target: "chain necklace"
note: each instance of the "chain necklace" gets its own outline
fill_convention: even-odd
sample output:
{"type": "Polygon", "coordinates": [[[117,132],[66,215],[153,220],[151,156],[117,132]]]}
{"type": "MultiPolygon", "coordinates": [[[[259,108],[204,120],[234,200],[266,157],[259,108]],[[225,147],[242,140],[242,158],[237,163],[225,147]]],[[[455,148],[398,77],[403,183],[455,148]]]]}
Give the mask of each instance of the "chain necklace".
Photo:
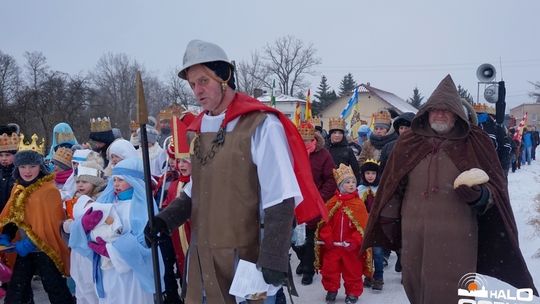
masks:
{"type": "Polygon", "coordinates": [[[203,155],[201,151],[200,142],[200,136],[198,133],[194,141],[194,154],[202,166],[206,165],[209,161],[213,159],[219,148],[223,146],[225,137],[225,128],[221,127],[217,133],[215,138],[212,141],[211,147],[208,152],[203,155]]]}

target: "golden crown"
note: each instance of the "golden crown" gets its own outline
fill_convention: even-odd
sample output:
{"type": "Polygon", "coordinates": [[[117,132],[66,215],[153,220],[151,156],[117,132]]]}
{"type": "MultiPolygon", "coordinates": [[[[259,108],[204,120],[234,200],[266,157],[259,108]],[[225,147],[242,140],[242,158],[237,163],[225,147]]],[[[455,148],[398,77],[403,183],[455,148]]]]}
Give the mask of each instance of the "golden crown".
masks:
{"type": "Polygon", "coordinates": [[[91,132],[103,132],[112,130],[111,123],[109,117],[105,117],[101,118],[98,117],[96,120],[96,118],[92,118],[90,122],[91,122],[90,129],[91,132]]]}
{"type": "Polygon", "coordinates": [[[31,142],[28,144],[25,143],[24,138],[25,138],[24,134],[20,134],[20,141],[18,150],[21,151],[29,150],[37,152],[43,156],[45,144],[45,140],[43,137],[41,140],[41,144],[38,144],[38,139],[39,139],[38,135],[34,134],[31,137],[31,142]]]}
{"type": "Polygon", "coordinates": [[[368,163],[372,163],[378,165],[376,166],[380,166],[380,161],[378,161],[372,158],[368,158],[364,163],[364,164],[368,163]]]}
{"type": "Polygon", "coordinates": [[[71,132],[58,132],[60,133],[56,133],[56,141],[57,143],[61,143],[73,141],[75,140],[75,137],[73,133],[71,132]]]}
{"type": "Polygon", "coordinates": [[[72,167],[72,164],[73,152],[70,148],[64,147],[59,147],[56,151],[53,157],[53,159],[69,167],[72,167]]]}
{"type": "Polygon", "coordinates": [[[330,118],[329,119],[329,130],[333,130],[336,129],[340,130],[345,131],[345,128],[346,124],[344,119],[339,117],[332,117],[330,118]]]}
{"type": "Polygon", "coordinates": [[[5,134],[0,135],[0,152],[11,151],[17,151],[19,146],[20,139],[18,134],[16,133],[12,133],[12,135],[7,135],[7,133],[3,133],[5,134]]]}
{"type": "Polygon", "coordinates": [[[166,120],[170,120],[174,116],[180,117],[182,113],[187,110],[183,107],[183,106],[177,103],[174,103],[160,111],[158,115],[159,121],[166,120]]]}
{"type": "Polygon", "coordinates": [[[374,113],[374,123],[377,124],[386,124],[390,125],[391,123],[391,117],[390,113],[386,110],[379,110],[378,112],[374,113]]]}
{"type": "Polygon", "coordinates": [[[307,141],[308,140],[313,140],[314,138],[315,129],[313,124],[309,122],[305,121],[302,121],[298,127],[297,127],[300,134],[303,140],[307,141]]]}
{"type": "Polygon", "coordinates": [[[333,169],[333,174],[336,181],[337,185],[340,185],[345,179],[350,178],[350,177],[355,178],[354,172],[353,171],[351,167],[343,164],[342,162],[337,169],[333,169]]]}
{"type": "Polygon", "coordinates": [[[133,120],[131,120],[130,123],[130,130],[131,132],[135,132],[139,127],[139,124],[133,120]]]}
{"type": "Polygon", "coordinates": [[[473,103],[473,105],[472,105],[475,112],[480,113],[487,113],[493,115],[497,114],[496,113],[496,111],[495,107],[486,105],[486,104],[477,103],[473,103]]]}

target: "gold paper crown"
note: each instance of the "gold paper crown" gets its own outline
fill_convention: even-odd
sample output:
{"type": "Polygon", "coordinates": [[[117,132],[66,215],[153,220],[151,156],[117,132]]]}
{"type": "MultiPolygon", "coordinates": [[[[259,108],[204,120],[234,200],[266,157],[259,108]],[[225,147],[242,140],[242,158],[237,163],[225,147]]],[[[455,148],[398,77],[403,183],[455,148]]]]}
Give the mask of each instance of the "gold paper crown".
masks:
{"type": "Polygon", "coordinates": [[[74,134],[71,132],[58,132],[60,133],[56,133],[56,142],[59,143],[63,143],[73,141],[75,140],[74,134]]]}
{"type": "Polygon", "coordinates": [[[133,120],[131,120],[130,123],[130,130],[131,132],[135,132],[139,127],[139,124],[133,120]]]}
{"type": "Polygon", "coordinates": [[[374,113],[374,123],[377,124],[385,124],[390,125],[391,123],[391,117],[390,113],[386,110],[379,110],[378,112],[374,113]]]}
{"type": "Polygon", "coordinates": [[[336,129],[340,130],[345,131],[345,128],[346,124],[344,119],[339,117],[332,117],[330,118],[329,119],[329,130],[333,130],[336,129]]]}
{"type": "Polygon", "coordinates": [[[339,186],[341,182],[342,182],[347,178],[351,178],[349,177],[355,178],[354,172],[353,171],[351,167],[343,164],[342,162],[337,169],[333,169],[333,174],[337,184],[339,186]]]}
{"type": "Polygon", "coordinates": [[[182,113],[187,110],[183,107],[183,106],[177,103],[173,103],[173,104],[160,111],[158,115],[159,121],[166,120],[170,120],[174,116],[180,117],[182,113]]]}
{"type": "Polygon", "coordinates": [[[0,135],[0,152],[13,151],[17,151],[19,146],[20,139],[18,134],[14,132],[12,135],[7,135],[7,133],[0,135]]]}
{"type": "Polygon", "coordinates": [[[70,148],[64,147],[59,147],[56,151],[53,157],[53,160],[55,160],[69,167],[72,167],[72,164],[73,152],[70,148]]]}
{"type": "Polygon", "coordinates": [[[31,137],[32,141],[28,144],[25,143],[24,138],[25,138],[24,134],[20,134],[20,138],[19,149],[17,150],[22,151],[29,150],[37,152],[42,155],[43,155],[45,144],[45,140],[43,137],[41,140],[41,144],[38,144],[38,139],[39,139],[38,135],[34,134],[31,137]]]}
{"type": "Polygon", "coordinates": [[[475,112],[480,113],[487,113],[493,115],[497,114],[496,113],[496,111],[495,107],[486,105],[486,104],[477,103],[473,103],[473,108],[475,112]]]}
{"type": "Polygon", "coordinates": [[[380,166],[380,161],[378,161],[372,158],[367,159],[364,163],[364,164],[368,163],[372,163],[378,165],[376,166],[380,166]]]}
{"type": "Polygon", "coordinates": [[[314,138],[315,129],[313,124],[309,122],[305,121],[302,121],[298,127],[297,127],[300,134],[303,140],[313,140],[314,138]]]}
{"type": "Polygon", "coordinates": [[[105,117],[101,118],[98,117],[97,119],[92,117],[91,122],[90,131],[93,132],[103,132],[112,130],[111,123],[109,117],[105,117]]]}

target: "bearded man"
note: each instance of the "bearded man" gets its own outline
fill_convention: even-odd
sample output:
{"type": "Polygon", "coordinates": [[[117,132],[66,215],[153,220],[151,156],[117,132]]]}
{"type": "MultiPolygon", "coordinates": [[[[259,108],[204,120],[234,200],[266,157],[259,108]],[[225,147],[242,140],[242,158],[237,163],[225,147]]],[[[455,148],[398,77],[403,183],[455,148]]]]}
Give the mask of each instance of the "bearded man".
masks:
{"type": "Polygon", "coordinates": [[[410,303],[458,303],[457,289],[460,278],[469,272],[481,273],[507,282],[518,288],[530,288],[537,294],[531,277],[519,248],[517,230],[509,199],[506,180],[493,145],[486,133],[476,126],[469,125],[454,83],[449,74],[439,85],[413,119],[410,130],[400,136],[385,168],[365,234],[364,248],[380,246],[394,250],[402,248],[403,284],[410,303]],[[490,177],[487,182],[474,182],[454,188],[454,182],[461,173],[473,168],[482,169],[490,177]]]}

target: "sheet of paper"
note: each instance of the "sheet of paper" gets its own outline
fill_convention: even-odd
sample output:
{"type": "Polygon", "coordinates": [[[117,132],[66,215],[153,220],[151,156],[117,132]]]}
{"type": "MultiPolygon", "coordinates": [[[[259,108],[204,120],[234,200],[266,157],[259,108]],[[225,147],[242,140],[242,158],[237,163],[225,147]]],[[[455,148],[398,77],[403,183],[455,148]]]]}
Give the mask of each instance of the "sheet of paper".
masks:
{"type": "Polygon", "coordinates": [[[235,274],[230,288],[229,293],[239,298],[250,299],[254,299],[260,297],[265,297],[271,286],[265,282],[261,271],[258,270],[255,264],[244,260],[239,260],[235,274]]]}

